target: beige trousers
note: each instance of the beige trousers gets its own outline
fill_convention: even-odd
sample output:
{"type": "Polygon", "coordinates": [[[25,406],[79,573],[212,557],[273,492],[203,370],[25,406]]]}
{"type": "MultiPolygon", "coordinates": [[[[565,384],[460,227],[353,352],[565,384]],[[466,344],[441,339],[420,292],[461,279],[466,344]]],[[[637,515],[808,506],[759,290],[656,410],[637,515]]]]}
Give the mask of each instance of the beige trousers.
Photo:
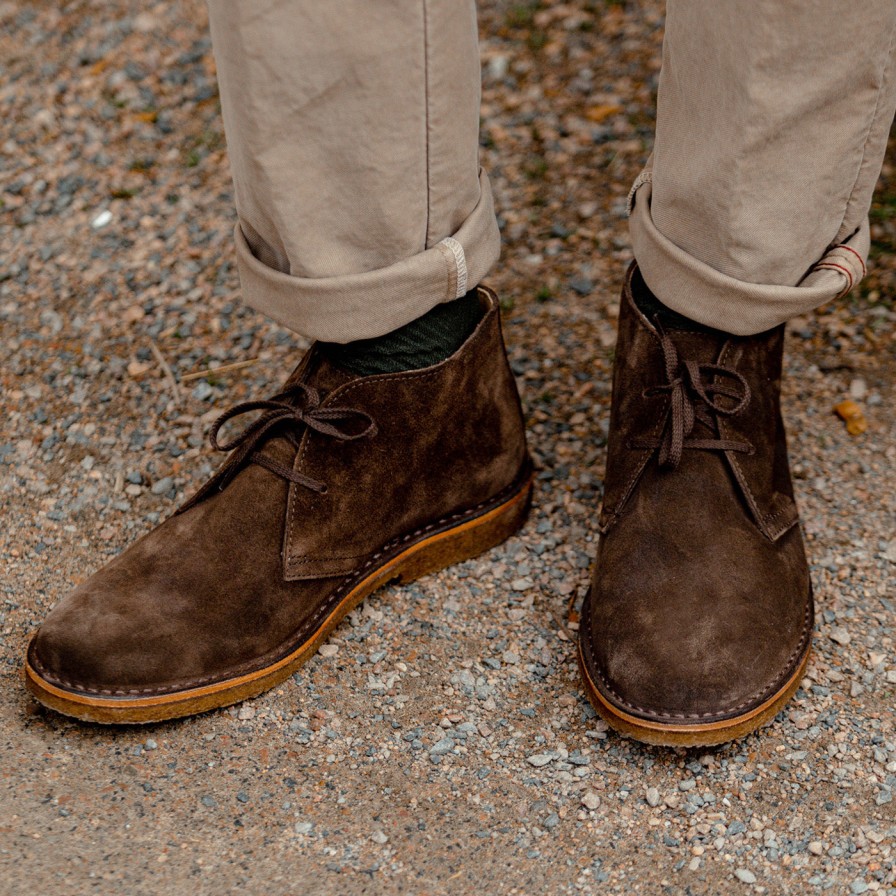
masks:
{"type": "MultiPolygon", "coordinates": [[[[383,334],[460,295],[480,281],[498,258],[500,241],[488,180],[478,163],[479,67],[474,0],[286,0],[280,3],[209,0],[210,18],[238,213],[237,254],[245,298],[252,306],[308,337],[341,342],[383,334]]],[[[703,323],[742,335],[759,332],[848,291],[863,276],[869,244],[867,215],[896,107],[896,0],[865,0],[860,5],[824,0],[668,0],[654,153],[632,189],[630,226],[634,251],[648,284],[667,305],[703,323]]]]}

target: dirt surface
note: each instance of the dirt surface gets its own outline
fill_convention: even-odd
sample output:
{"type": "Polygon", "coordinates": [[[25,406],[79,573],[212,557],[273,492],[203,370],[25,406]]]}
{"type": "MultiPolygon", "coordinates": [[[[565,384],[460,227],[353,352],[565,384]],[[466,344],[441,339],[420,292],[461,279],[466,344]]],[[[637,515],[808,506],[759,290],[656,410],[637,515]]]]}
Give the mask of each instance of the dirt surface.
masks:
{"type": "Polygon", "coordinates": [[[65,592],[172,510],[219,462],[203,440],[210,420],[234,401],[268,394],[304,348],[302,341],[241,305],[231,240],[234,212],[203,3],[0,3],[0,334],[4,348],[0,442],[0,893],[418,894],[463,893],[831,894],[896,893],[896,645],[896,427],[894,423],[896,176],[888,162],[873,210],[874,271],[854,295],[792,323],[784,404],[819,611],[814,657],[800,692],[770,727],[733,745],[699,752],[645,748],[605,730],[582,695],[568,608],[582,598],[593,553],[609,410],[609,379],[619,287],[629,255],[624,196],[650,149],[662,27],[660,2],[482,3],[483,161],[492,174],[505,240],[504,258],[489,280],[504,301],[508,342],[539,467],[536,507],[522,534],[480,559],[369,599],[300,674],[252,703],[181,722],[114,731],[75,723],[38,708],[22,689],[21,664],[28,636],[65,592]],[[861,406],[868,431],[851,437],[831,408],[850,396],[861,406]],[[244,367],[207,375],[207,369],[243,361],[244,367]]]}

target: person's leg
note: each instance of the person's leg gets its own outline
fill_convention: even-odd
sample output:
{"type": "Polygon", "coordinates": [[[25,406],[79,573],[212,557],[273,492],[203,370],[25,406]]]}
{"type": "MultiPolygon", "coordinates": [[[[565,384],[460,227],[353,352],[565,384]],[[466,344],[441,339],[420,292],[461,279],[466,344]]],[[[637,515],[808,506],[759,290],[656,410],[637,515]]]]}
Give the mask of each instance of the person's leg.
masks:
{"type": "Polygon", "coordinates": [[[648,286],[670,307],[694,319],[741,336],[761,332],[847,292],[863,275],[869,244],[867,215],[896,107],[896,2],[876,0],[848,7],[833,0],[705,3],[698,0],[669,0],[659,91],[655,148],[649,165],[635,183],[630,227],[635,256],[648,286]]]}
{"type": "Polygon", "coordinates": [[[209,7],[240,220],[236,233],[244,295],[254,306],[317,341],[274,398],[238,405],[213,424],[212,445],[233,452],[218,474],[172,517],[58,603],[29,646],[26,681],[38,700],[69,715],[101,722],[134,722],[176,717],[235,702],[274,686],[310,657],[340,619],[368,594],[390,581],[407,581],[481,552],[511,535],[525,519],[532,479],[519,400],[503,347],[497,298],[478,283],[497,256],[499,239],[487,181],[478,171],[478,58],[473,4],[447,0],[332,0],[269,4],[220,1],[209,7]],[[232,441],[218,440],[222,424],[248,411],[259,414],[232,441]]]}
{"type": "Polygon", "coordinates": [[[813,615],[811,588],[791,483],[779,399],[784,322],[845,292],[863,275],[868,245],[867,213],[896,104],[893,48],[896,2],[880,0],[847,8],[830,0],[797,3],[669,1],[653,160],[632,189],[631,232],[636,262],[626,280],[621,305],[601,533],[592,586],[582,614],[581,662],[589,697],[614,727],[646,742],[687,745],[712,744],[738,737],[772,718],[799,685],[811,642],[813,615]]]}
{"type": "Polygon", "coordinates": [[[488,180],[477,162],[480,79],[475,5],[471,0],[392,0],[385,4],[351,0],[281,4],[212,1],[210,19],[238,217],[236,244],[244,298],[250,305],[308,337],[339,343],[379,336],[406,324],[438,305],[458,298],[478,284],[498,257],[500,241],[488,180]]]}

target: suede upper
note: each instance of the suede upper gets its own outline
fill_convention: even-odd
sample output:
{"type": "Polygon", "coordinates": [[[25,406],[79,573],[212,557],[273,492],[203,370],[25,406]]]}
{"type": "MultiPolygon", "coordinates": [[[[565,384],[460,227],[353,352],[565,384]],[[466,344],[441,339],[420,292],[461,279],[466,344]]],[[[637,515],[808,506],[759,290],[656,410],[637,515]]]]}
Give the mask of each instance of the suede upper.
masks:
{"type": "Polygon", "coordinates": [[[753,337],[732,337],[714,330],[665,330],[642,315],[633,298],[646,289],[635,266],[629,272],[621,304],[601,534],[591,590],[584,609],[581,628],[583,655],[591,678],[607,700],[628,714],[665,723],[709,722],[734,717],[757,706],[781,689],[809,648],[813,619],[810,583],[790,477],[779,400],[783,326],[753,337]]]}
{"type": "Polygon", "coordinates": [[[528,468],[522,417],[515,385],[504,354],[496,301],[490,291],[480,290],[485,313],[476,330],[456,353],[434,368],[361,378],[335,368],[313,347],[286,384],[301,382],[320,393],[320,409],[349,408],[370,418],[375,425],[367,436],[344,442],[306,426],[272,430],[256,450],[263,454],[262,462],[230,460],[181,510],[78,587],[52,610],[29,646],[29,663],[47,682],[72,691],[116,696],[161,694],[227,679],[264,667],[285,655],[319,626],[339,599],[370,570],[417,539],[484,511],[512,495],[528,468]],[[276,473],[273,466],[324,484],[323,492],[276,473]]]}

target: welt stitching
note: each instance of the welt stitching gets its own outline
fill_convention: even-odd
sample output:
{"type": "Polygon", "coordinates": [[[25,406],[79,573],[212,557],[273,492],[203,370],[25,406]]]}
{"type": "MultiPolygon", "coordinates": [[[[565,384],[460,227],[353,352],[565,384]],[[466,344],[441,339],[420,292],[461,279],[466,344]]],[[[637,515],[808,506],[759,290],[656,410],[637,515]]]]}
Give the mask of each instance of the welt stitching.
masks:
{"type": "MultiPolygon", "coordinates": [[[[293,499],[297,491],[293,485],[290,489],[287,511],[286,560],[287,568],[292,569],[297,564],[303,562],[292,557],[290,548],[294,526],[293,521],[299,514],[299,502],[293,499]]],[[[423,380],[443,375],[446,365],[451,359],[447,359],[433,370],[407,371],[388,376],[376,377],[376,385],[397,380],[423,380]]],[[[483,317],[479,325],[470,338],[468,345],[473,346],[484,340],[486,331],[493,322],[497,304],[489,294],[490,307],[483,317]]],[[[335,389],[323,402],[322,407],[332,406],[335,400],[344,398],[357,389],[365,387],[368,383],[367,378],[348,383],[335,389]]],[[[308,433],[302,435],[301,445],[294,463],[294,469],[302,469],[308,443],[308,433]]]]}
{"type": "MultiPolygon", "coordinates": [[[[525,462],[516,479],[495,495],[472,508],[445,517],[405,535],[393,539],[370,557],[365,565],[353,573],[299,629],[290,640],[294,643],[316,627],[319,620],[331,610],[366,574],[368,569],[387,553],[404,544],[439,527],[465,517],[474,517],[481,510],[491,504],[499,506],[507,495],[520,488],[520,480],[524,478],[528,470],[529,464],[525,462]]],[[[214,674],[191,679],[173,690],[165,688],[104,689],[91,687],[55,675],[41,663],[37,656],[32,656],[32,665],[40,671],[47,680],[85,693],[100,694],[113,696],[173,694],[209,683],[228,680],[214,674]]],[[[246,671],[254,671],[252,662],[248,662],[229,670],[227,678],[234,677],[246,671]]]]}
{"type": "MultiPolygon", "coordinates": [[[[505,492],[511,491],[519,478],[519,471],[513,482],[496,494],[474,506],[447,516],[417,529],[410,533],[403,536],[398,536],[385,544],[367,563],[364,568],[368,567],[384,553],[397,546],[449,523],[476,513],[499,498],[503,496],[505,492]]],[[[302,558],[291,561],[290,568],[307,564],[314,564],[322,560],[347,560],[358,559],[366,555],[362,553],[354,555],[326,555],[320,558],[302,558]]]]}
{"type": "MultiPolygon", "coordinates": [[[[593,672],[620,706],[655,719],[681,720],[686,719],[709,719],[735,712],[757,702],[763,702],[763,698],[776,692],[780,687],[780,683],[787,678],[794,661],[804,652],[807,636],[811,634],[812,614],[811,590],[810,599],[807,604],[804,616],[804,622],[799,643],[786,661],[786,672],[781,675],[769,686],[762,690],[755,692],[735,706],[713,713],[661,713],[638,706],[627,701],[612,687],[603,674],[589,663],[589,671],[593,672]]],[[[588,638],[580,637],[584,652],[588,654],[587,658],[592,660],[588,638]]]]}

